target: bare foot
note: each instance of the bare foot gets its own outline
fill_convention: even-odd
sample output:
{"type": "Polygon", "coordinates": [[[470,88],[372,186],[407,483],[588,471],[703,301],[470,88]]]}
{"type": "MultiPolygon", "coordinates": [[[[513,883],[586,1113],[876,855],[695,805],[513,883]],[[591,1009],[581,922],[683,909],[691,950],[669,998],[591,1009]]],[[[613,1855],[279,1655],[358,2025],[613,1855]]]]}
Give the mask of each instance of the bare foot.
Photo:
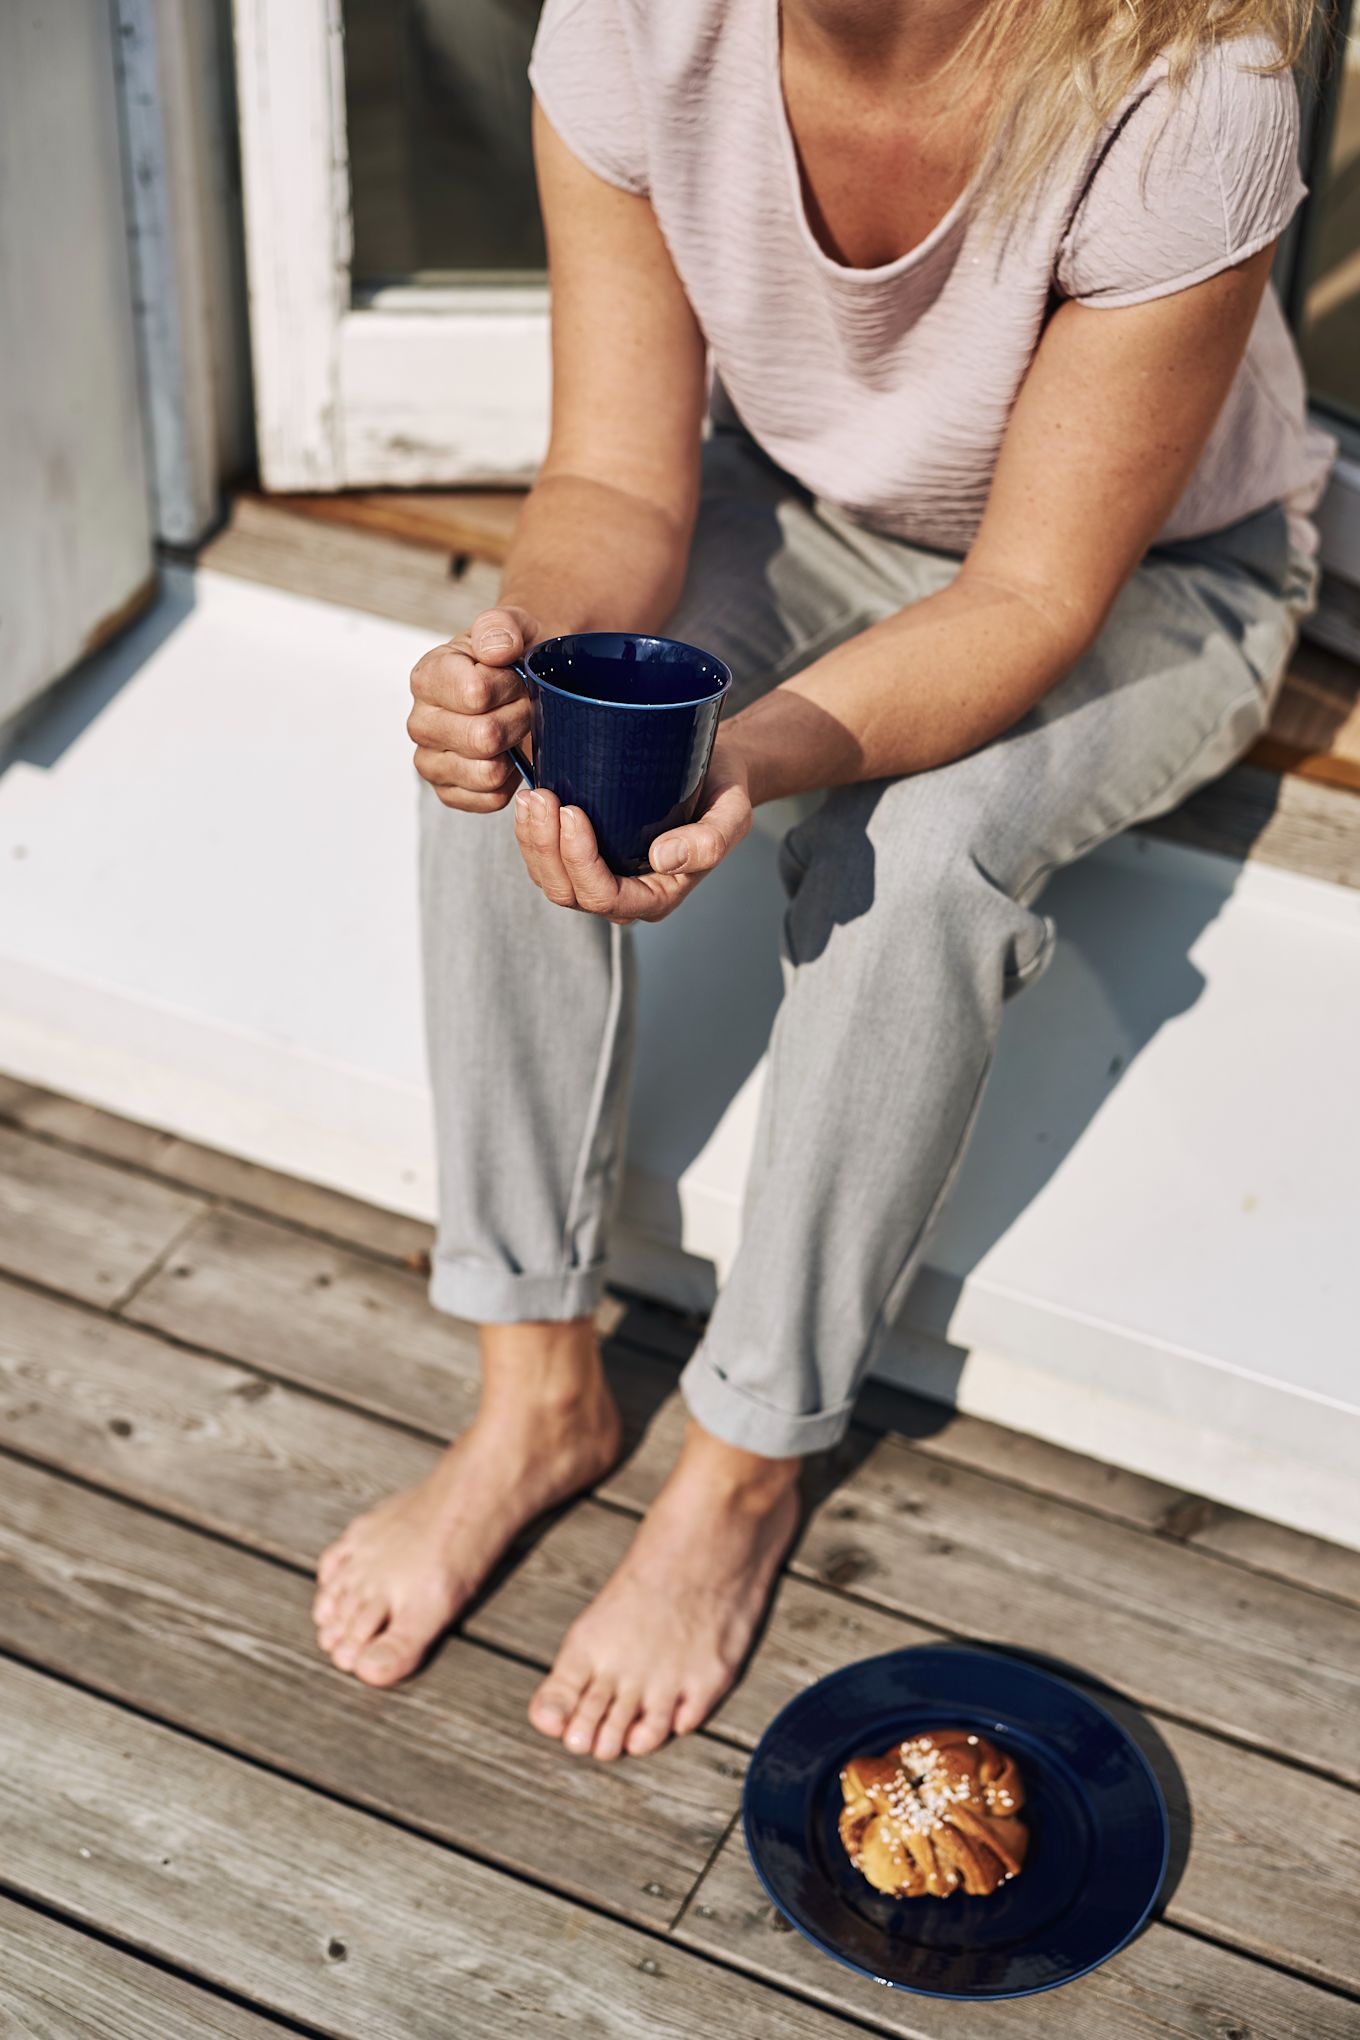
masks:
{"type": "Polygon", "coordinates": [[[627,1556],[597,1598],[569,1629],[551,1672],[530,1703],[530,1721],[545,1735],[561,1738],[569,1750],[605,1759],[650,1753],[672,1736],[696,1729],[729,1688],[747,1652],[798,1519],[798,1460],[768,1460],[723,1444],[692,1422],[677,1466],[642,1523],[627,1556]]]}
{"type": "Polygon", "coordinates": [[[449,1448],[425,1482],[356,1518],[319,1560],[313,1616],[320,1645],[338,1667],[377,1687],[394,1684],[415,1670],[435,1639],[451,1624],[522,1528],[537,1515],[599,1479],[617,1457],[620,1441],[620,1420],[603,1375],[595,1333],[588,1319],[563,1324],[485,1327],[483,1334],[483,1388],[478,1415],[469,1430],[449,1448]]]}

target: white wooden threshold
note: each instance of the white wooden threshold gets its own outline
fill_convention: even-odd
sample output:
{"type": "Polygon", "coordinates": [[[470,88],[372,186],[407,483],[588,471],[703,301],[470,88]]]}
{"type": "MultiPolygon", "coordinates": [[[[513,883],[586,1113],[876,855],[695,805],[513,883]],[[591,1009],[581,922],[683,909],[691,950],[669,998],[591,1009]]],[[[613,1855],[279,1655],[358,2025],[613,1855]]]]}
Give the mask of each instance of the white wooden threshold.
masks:
{"type": "MultiPolygon", "coordinates": [[[[1355,1380],[1354,1218],[1360,1151],[1360,1098],[1349,1081],[1360,992],[1360,893],[1142,838],[1109,847],[1056,880],[1046,900],[1061,930],[1053,969],[1009,1009],[998,1064],[960,1184],[881,1368],[933,1395],[1224,1501],[1359,1544],[1360,1391],[1355,1380]]],[[[403,731],[409,666],[427,643],[422,631],[212,573],[172,573],[160,608],[84,671],[0,777],[0,1069],[386,1206],[430,1216],[435,1181],[419,1011],[413,783],[403,731]],[[178,770],[187,746],[211,761],[210,781],[178,770]]],[[[779,993],[774,817],[670,924],[641,934],[642,1045],[616,1269],[620,1279],[680,1304],[703,1306],[734,1251],[769,1017],[779,993]]]]}

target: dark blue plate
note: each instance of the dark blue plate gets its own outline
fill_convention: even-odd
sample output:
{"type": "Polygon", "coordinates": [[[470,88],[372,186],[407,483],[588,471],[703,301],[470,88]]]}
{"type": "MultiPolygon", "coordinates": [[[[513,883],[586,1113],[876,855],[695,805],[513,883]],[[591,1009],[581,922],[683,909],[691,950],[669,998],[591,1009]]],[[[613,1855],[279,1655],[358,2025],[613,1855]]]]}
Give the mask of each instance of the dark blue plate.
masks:
{"type": "Polygon", "coordinates": [[[1138,1931],[1151,1911],[1166,1870],[1170,1830],[1163,1795],[1141,1751],[1112,1717],[1081,1691],[1034,1666],[977,1650],[924,1645],[846,1666],[809,1687],[782,1710],[760,1740],[746,1778],[742,1810],[747,1845],[762,1886],[781,1913],[822,1951],[877,1981],[930,1997],[992,1999],[1032,1994],[1066,1983],[1106,1961],[1138,1931]],[[879,1754],[910,1735],[948,1726],[980,1731],[1015,1756],[1024,1779],[1030,1840],[1023,1872],[988,1896],[897,1900],[879,1893],[852,1867],[839,1840],[840,1770],[856,1754],[879,1754]]]}

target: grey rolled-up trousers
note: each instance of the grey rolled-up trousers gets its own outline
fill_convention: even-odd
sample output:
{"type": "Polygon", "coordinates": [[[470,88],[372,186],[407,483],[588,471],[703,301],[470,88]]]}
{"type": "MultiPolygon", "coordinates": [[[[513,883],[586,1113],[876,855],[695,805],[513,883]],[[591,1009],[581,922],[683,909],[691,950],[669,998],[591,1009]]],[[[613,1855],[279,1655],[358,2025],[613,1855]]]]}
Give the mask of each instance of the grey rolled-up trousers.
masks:
{"type": "MultiPolygon", "coordinates": [[[[1022,722],[984,749],[928,773],[835,789],[783,840],[785,995],[775,1023],[737,1256],[682,1385],[692,1414],[718,1438],[767,1456],[806,1454],[838,1440],[880,1334],[899,1306],[962,1158],[992,1058],[1006,995],[1042,972],[1055,932],[1034,904],[1051,872],[1133,823],[1169,809],[1236,760],[1263,729],[1316,575],[1275,506],[1213,536],[1151,550],[1122,592],[1094,646],[1022,722]]],[[[421,853],[427,1028],[437,1124],[440,1212],[430,1294],[437,1308],[485,1323],[568,1318],[594,1310],[605,1278],[607,1230],[623,1162],[634,1023],[632,944],[628,931],[548,903],[524,873],[508,812],[486,817],[446,809],[423,787],[421,853]]],[[[733,667],[736,708],[866,627],[948,584],[959,559],[856,526],[776,470],[740,432],[720,431],[706,444],[703,498],[685,587],[669,630],[714,651],[733,667]]]]}

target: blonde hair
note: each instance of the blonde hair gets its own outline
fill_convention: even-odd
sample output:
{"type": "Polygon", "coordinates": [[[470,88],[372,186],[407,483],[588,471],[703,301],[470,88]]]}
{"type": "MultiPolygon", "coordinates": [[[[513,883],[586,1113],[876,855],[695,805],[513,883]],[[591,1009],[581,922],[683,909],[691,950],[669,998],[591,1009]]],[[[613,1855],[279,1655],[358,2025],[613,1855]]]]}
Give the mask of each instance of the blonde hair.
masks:
{"type": "Polygon", "coordinates": [[[978,192],[1002,219],[1014,216],[1034,194],[1057,158],[1069,148],[1091,143],[1156,59],[1165,58],[1171,91],[1180,90],[1206,47],[1246,35],[1267,39],[1277,53],[1273,61],[1252,68],[1274,72],[1292,70],[1310,51],[1315,30],[1333,16],[1332,0],[989,0],[949,62],[965,77],[979,64],[996,83],[978,138],[978,192]]]}

